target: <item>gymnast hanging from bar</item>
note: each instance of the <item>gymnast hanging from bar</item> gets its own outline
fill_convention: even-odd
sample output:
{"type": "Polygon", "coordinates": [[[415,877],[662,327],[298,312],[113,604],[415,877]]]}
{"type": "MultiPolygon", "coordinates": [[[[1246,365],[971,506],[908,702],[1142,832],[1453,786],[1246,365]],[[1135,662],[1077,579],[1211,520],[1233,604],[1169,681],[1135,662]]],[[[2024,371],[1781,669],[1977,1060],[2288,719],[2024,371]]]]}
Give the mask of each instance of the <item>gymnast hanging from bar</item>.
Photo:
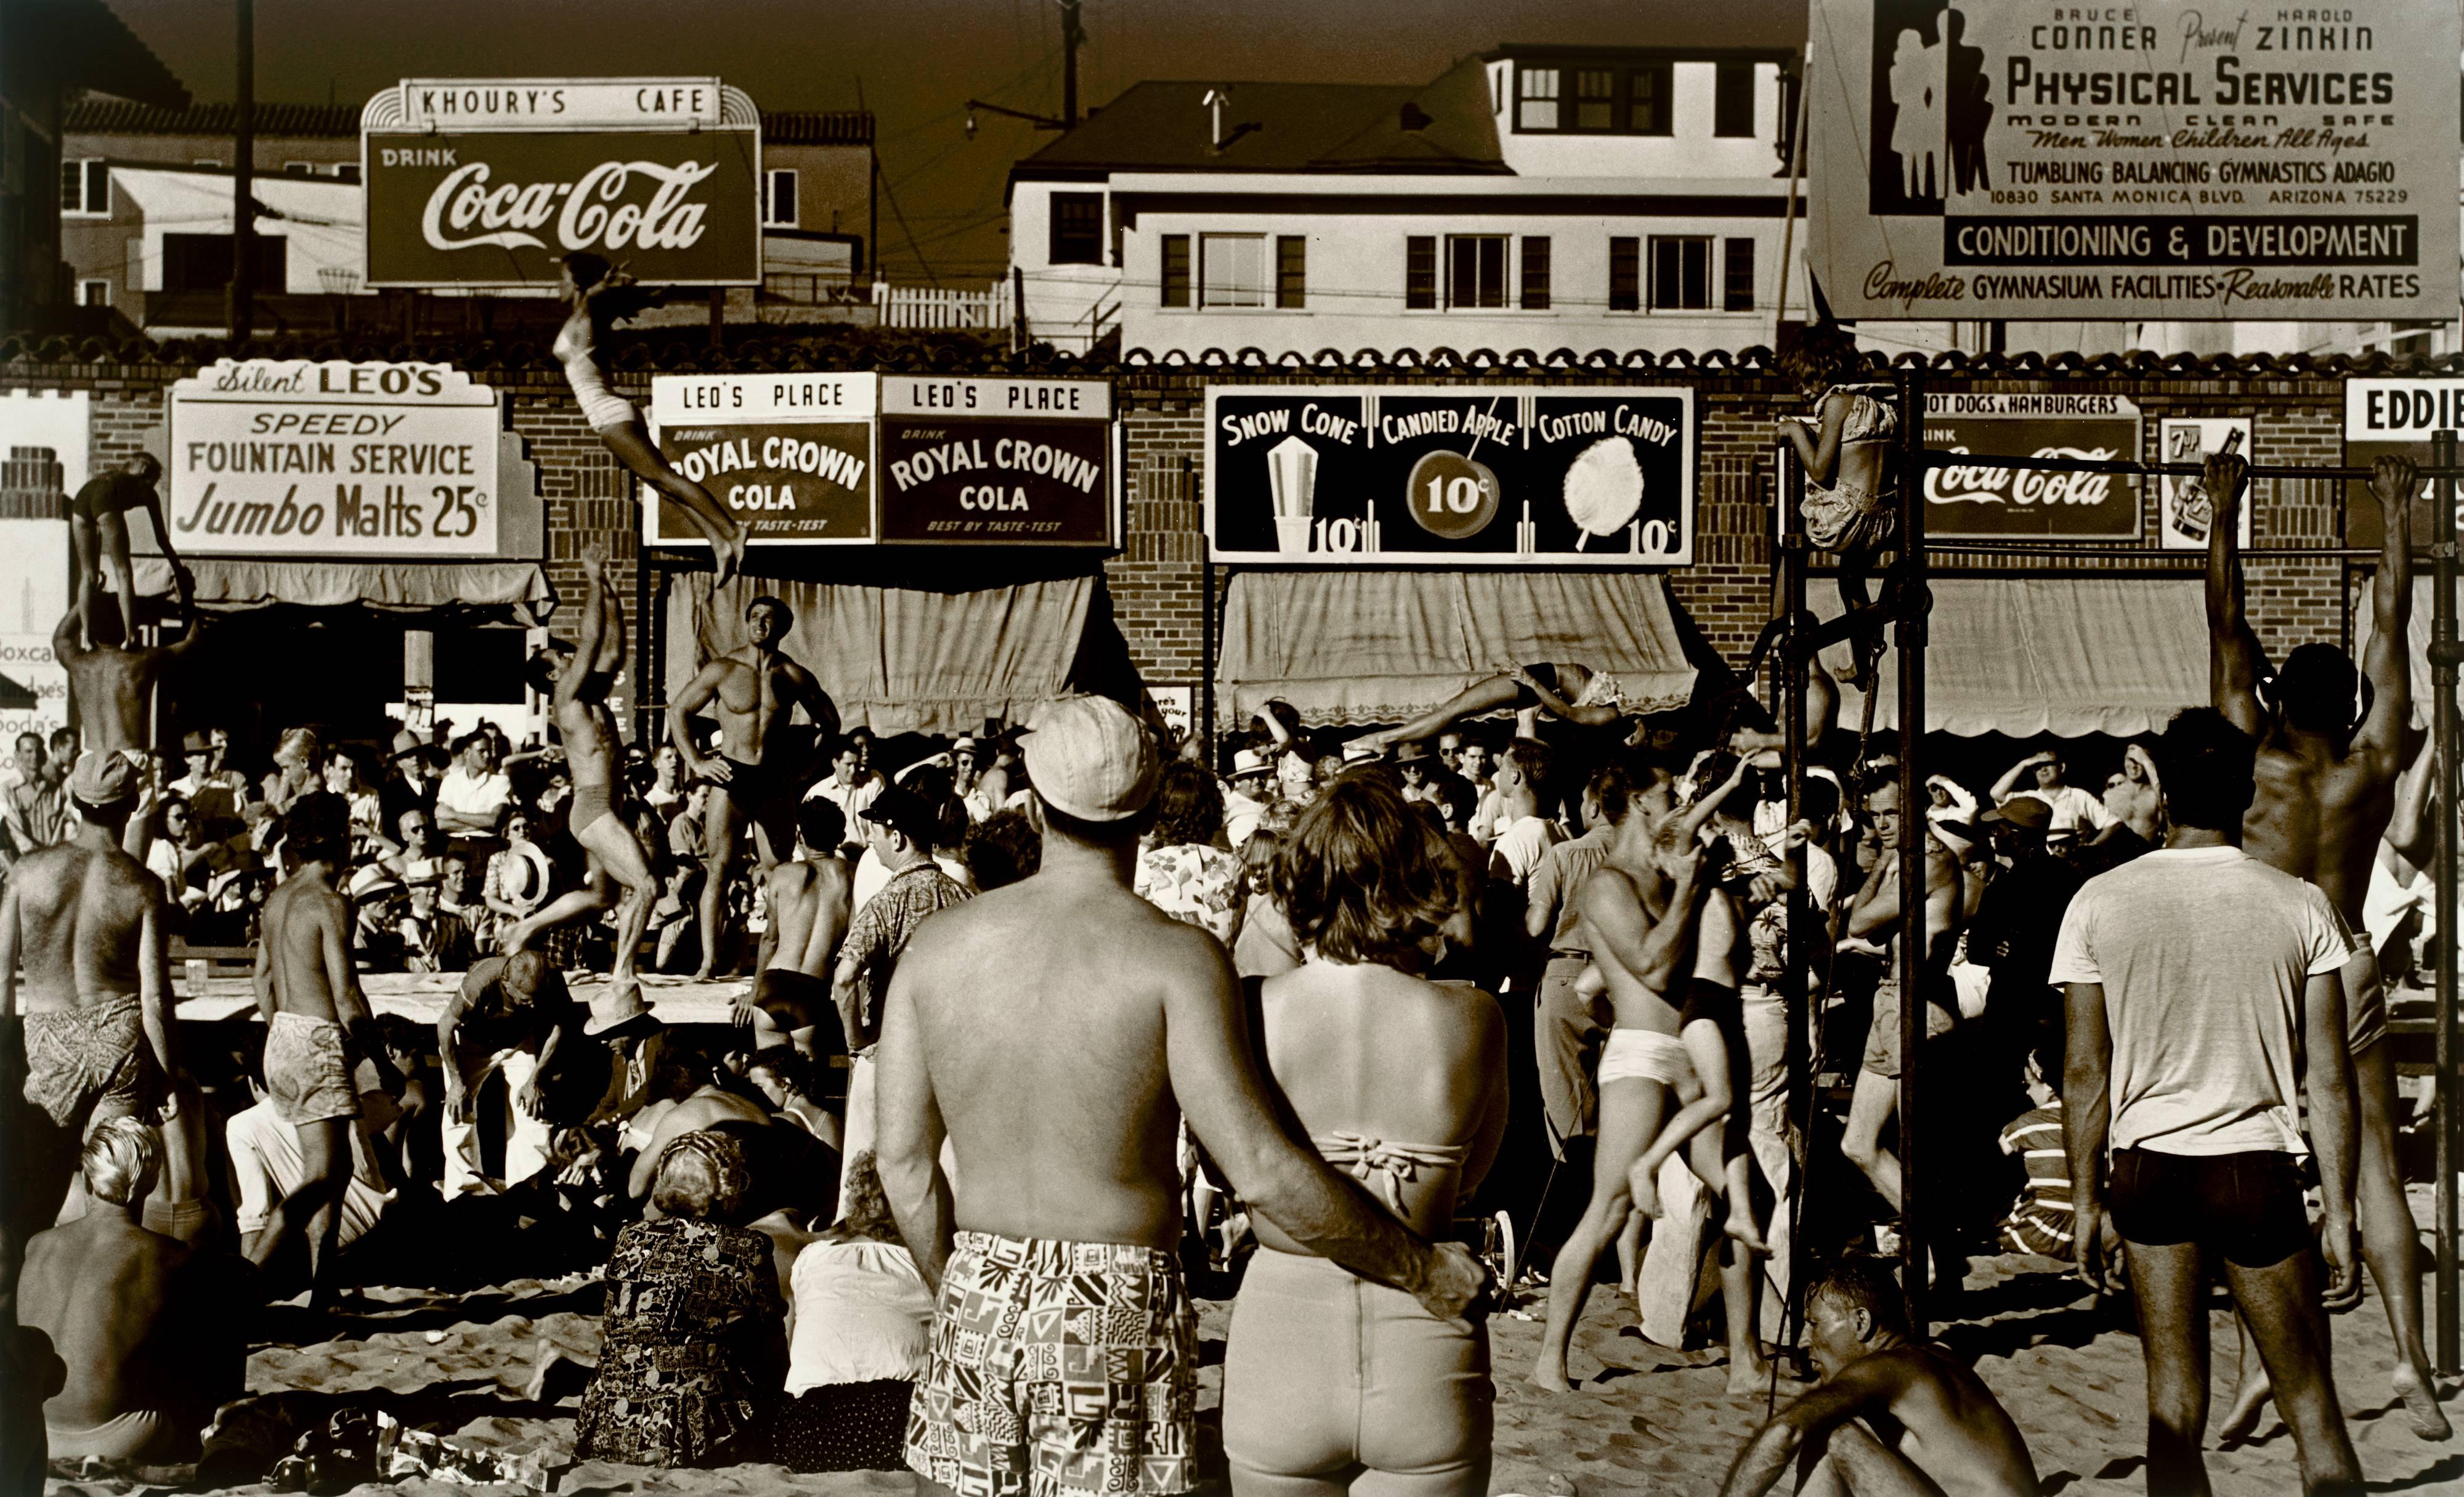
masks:
{"type": "Polygon", "coordinates": [[[608,389],[598,347],[616,320],[632,316],[647,305],[651,297],[624,269],[590,252],[577,252],[561,258],[562,284],[572,308],[552,347],[562,365],[586,422],[623,467],[683,508],[713,547],[718,582],[728,581],[742,564],[749,533],[706,489],[677,472],[651,442],[638,409],[608,389]]]}

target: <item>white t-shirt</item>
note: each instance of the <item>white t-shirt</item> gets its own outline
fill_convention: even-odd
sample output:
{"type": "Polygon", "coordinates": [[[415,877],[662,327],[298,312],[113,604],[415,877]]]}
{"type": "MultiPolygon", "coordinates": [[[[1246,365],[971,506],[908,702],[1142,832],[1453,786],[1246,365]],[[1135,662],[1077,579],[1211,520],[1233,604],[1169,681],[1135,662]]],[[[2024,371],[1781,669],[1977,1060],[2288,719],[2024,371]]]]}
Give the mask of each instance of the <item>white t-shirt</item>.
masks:
{"type": "MultiPolygon", "coordinates": [[[[227,1148],[239,1196],[236,1227],[243,1235],[262,1230],[278,1203],[298,1188],[305,1171],[296,1128],[276,1116],[272,1102],[265,1099],[232,1116],[226,1125],[227,1148]]],[[[375,1226],[393,1194],[373,1189],[364,1178],[373,1173],[364,1134],[367,1119],[354,1120],[351,1135],[355,1168],[342,1199],[338,1244],[347,1245],[375,1226]]]]}
{"type": "Polygon", "coordinates": [[[437,808],[482,820],[492,820],[501,813],[511,799],[510,780],[503,772],[496,772],[474,777],[456,767],[446,775],[439,783],[436,798],[437,808]]]}
{"type": "Polygon", "coordinates": [[[2101,830],[2116,820],[2099,797],[2079,786],[2065,785],[2051,789],[2038,787],[2019,790],[2005,798],[2003,804],[2021,796],[2035,797],[2048,804],[2052,812],[2049,830],[2053,832],[2077,832],[2084,828],[2089,831],[2101,830]]]}
{"type": "Polygon", "coordinates": [[[1513,883],[1519,887],[1528,885],[1532,874],[1549,849],[1567,840],[1565,832],[1554,823],[1536,816],[1525,816],[1504,826],[1499,832],[1491,848],[1493,860],[1503,860],[1513,883]]]}
{"type": "Polygon", "coordinates": [[[2052,983],[2101,983],[2111,1040],[2111,1149],[2138,1147],[2167,1154],[2204,1156],[2247,1152],[2308,1153],[2296,1122],[2305,980],[2339,969],[2355,949],[2346,925],[2319,889],[2233,848],[2160,848],[2088,881],[2067,907],[2049,973],[2052,983]]]}
{"type": "Polygon", "coordinates": [[[812,1243],[798,1254],[791,1271],[794,1321],[784,1391],[791,1398],[816,1387],[879,1380],[915,1381],[926,1368],[935,1300],[908,1249],[897,1244],[857,1240],[812,1243]]]}
{"type": "Polygon", "coordinates": [[[857,817],[879,797],[887,784],[878,774],[869,771],[850,783],[840,784],[834,775],[816,783],[805,793],[804,800],[826,799],[836,804],[845,814],[847,824],[847,835],[852,839],[860,833],[857,817]]]}

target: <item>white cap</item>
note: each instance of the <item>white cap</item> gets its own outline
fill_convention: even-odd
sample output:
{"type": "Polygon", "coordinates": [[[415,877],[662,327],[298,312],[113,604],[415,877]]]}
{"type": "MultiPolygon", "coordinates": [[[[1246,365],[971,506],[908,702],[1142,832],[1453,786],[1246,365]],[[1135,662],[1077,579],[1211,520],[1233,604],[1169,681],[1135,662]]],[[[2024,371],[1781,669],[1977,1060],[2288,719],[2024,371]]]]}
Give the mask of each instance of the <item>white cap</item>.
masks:
{"type": "Polygon", "coordinates": [[[1035,791],[1048,806],[1079,821],[1101,823],[1122,821],[1142,811],[1153,794],[1160,766],[1154,739],[1144,725],[1118,703],[1103,697],[1081,694],[1048,706],[1023,743],[1024,764],[1035,791]]]}

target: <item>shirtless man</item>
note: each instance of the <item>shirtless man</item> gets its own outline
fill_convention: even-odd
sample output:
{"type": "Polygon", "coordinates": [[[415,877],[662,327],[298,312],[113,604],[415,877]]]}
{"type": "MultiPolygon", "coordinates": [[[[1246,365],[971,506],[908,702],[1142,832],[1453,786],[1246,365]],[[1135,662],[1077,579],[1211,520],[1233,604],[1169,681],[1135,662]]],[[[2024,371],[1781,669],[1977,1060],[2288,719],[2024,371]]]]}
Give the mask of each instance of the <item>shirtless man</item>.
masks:
{"type": "Polygon", "coordinates": [[[120,848],[125,822],[137,803],[138,773],[124,756],[84,755],[68,785],[80,824],[73,840],[33,853],[14,865],[0,899],[0,1019],[22,1012],[27,1107],[0,1110],[0,1117],[23,1119],[24,1132],[8,1143],[17,1181],[0,1220],[0,1300],[13,1288],[20,1251],[30,1235],[55,1220],[77,1166],[81,1139],[93,1121],[120,1116],[173,1117],[179,1104],[165,1083],[178,1073],[160,881],[120,848]],[[22,962],[25,978],[21,1011],[16,976],[22,962]]]}
{"type": "Polygon", "coordinates": [[[1484,1269],[1460,1244],[1429,1244],[1287,1133],[1262,1077],[1236,977],[1221,944],[1132,893],[1131,877],[1158,767],[1154,739],[1132,714],[1110,700],[1082,696],[1047,708],[1023,751],[1045,840],[1038,873],[932,914],[909,944],[891,985],[879,1051],[878,1142],[881,1178],[903,1236],[938,1298],[929,1366],[916,1387],[906,1451],[922,1494],[1015,1488],[1025,1471],[1070,1490],[1150,1495],[1189,1489],[1197,1464],[1195,1322],[1177,1251],[1182,1233],[1177,1140],[1181,1116],[1244,1201],[1298,1243],[1367,1278],[1407,1290],[1441,1320],[1463,1318],[1486,1283],[1484,1269]],[[1084,1373],[1080,1316],[1041,1312],[1065,1303],[1100,1306],[1107,1368],[1084,1373]],[[956,1192],[935,1165],[945,1135],[958,1163],[956,1192]],[[1070,1418],[1048,1417],[1067,1396],[1070,1418]]]}
{"type": "Polygon", "coordinates": [[[501,947],[507,954],[522,952],[543,930],[596,915],[609,907],[609,881],[620,886],[611,992],[638,987],[637,955],[657,890],[649,863],[622,806],[619,786],[623,758],[621,740],[605,697],[626,665],[625,627],[621,608],[605,580],[604,557],[594,550],[581,558],[590,587],[583,601],[578,641],[569,646],[555,642],[567,658],[553,675],[552,698],[574,789],[567,828],[587,854],[588,873],[584,888],[561,895],[505,932],[501,947]]]}
{"type": "Polygon", "coordinates": [[[80,615],[87,614],[96,592],[99,567],[115,593],[123,622],[135,618],[136,596],[126,515],[131,509],[144,513],[151,522],[152,532],[185,596],[193,581],[172,545],[170,528],[165,524],[157,490],[164,467],[153,453],[141,451],[124,460],[118,468],[94,476],[70,498],[69,510],[77,569],[76,605],[80,615]]]}
{"type": "MultiPolygon", "coordinates": [[[[168,647],[128,648],[125,620],[117,605],[101,598],[89,599],[83,616],[76,606],[63,616],[53,636],[55,658],[68,672],[70,696],[86,752],[125,757],[142,778],[150,770],[151,713],[156,689],[169,666],[192,648],[204,630],[193,607],[191,581],[184,569],[176,574],[179,584],[179,615],[187,627],[182,638],[168,647]],[[80,643],[80,623],[92,647],[80,643]]],[[[141,861],[146,856],[149,816],[132,816],[125,831],[127,851],[141,861]]]]}
{"type": "Polygon", "coordinates": [[[292,870],[265,900],[254,977],[259,1010],[267,1025],[261,1074],[278,1118],[296,1128],[301,1148],[304,1178],[257,1236],[249,1258],[260,1266],[273,1262],[290,1238],[304,1234],[310,1256],[310,1312],[326,1310],[333,1292],[341,1200],[352,1175],[351,1127],[363,1112],[353,1064],[363,1056],[377,1068],[381,1090],[398,1096],[404,1088],[360,991],[349,949],[350,914],[331,880],[347,843],[347,807],[340,798],[319,792],[297,802],[288,817],[284,854],[292,870]]]}
{"type": "Polygon", "coordinates": [[[196,1433],[219,1403],[243,1392],[246,1350],[229,1315],[230,1289],[217,1282],[213,1256],[140,1226],[137,1219],[164,1157],[155,1131],[136,1118],[119,1117],[100,1122],[83,1148],[82,1167],[91,1206],[82,1218],[37,1235],[28,1245],[20,1290],[25,1324],[46,1333],[67,1366],[66,1385],[44,1406],[50,1456],[55,1461],[102,1460],[160,1464],[196,1457],[196,1433]]]}
{"type": "Polygon", "coordinates": [[[788,857],[800,789],[785,752],[773,756],[772,737],[793,707],[803,707],[819,741],[834,739],[840,727],[837,710],[807,670],[786,656],[779,647],[793,622],[793,612],[780,600],[763,594],[749,601],[744,611],[751,638],[740,649],[708,662],[676,695],[668,708],[670,737],[692,774],[716,785],[707,821],[707,873],[697,909],[703,947],[695,980],[708,980],[715,958],[720,908],[737,840],[748,819],[756,831],[758,859],[764,870],[788,857]],[[704,757],[695,745],[689,718],[704,706],[713,706],[721,731],[720,754],[704,757]]]}
{"type": "Polygon", "coordinates": [[[1608,860],[1584,880],[1577,906],[1594,941],[1594,959],[1615,1010],[1616,1024],[1606,1038],[1598,1065],[1599,1112],[1591,1200],[1551,1267],[1548,1318],[1532,1380],[1547,1392],[1569,1392],[1567,1358],[1596,1260],[1624,1228],[1633,1210],[1630,1170],[1661,1130],[1672,1091],[1694,1076],[1677,1008],[1668,998],[1689,966],[1707,883],[1698,881],[1703,854],[1687,818],[1661,815],[1661,803],[1650,796],[1634,796],[1616,823],[1608,860]],[[1649,896],[1666,887],[1660,917],[1649,915],[1649,896]]]}
{"type": "Polygon", "coordinates": [[[758,1047],[787,1042],[807,1057],[846,1053],[847,1040],[832,995],[832,963],[849,920],[850,875],[838,850],[847,829],[844,815],[833,801],[818,797],[803,802],[798,810],[798,833],[803,859],[776,864],[764,874],[768,914],[755,983],[736,1001],[737,1023],[750,1023],[758,1047]]]}
{"type": "MultiPolygon", "coordinates": [[[[2207,575],[2212,705],[2257,743],[2256,794],[2243,821],[2243,847],[2253,857],[2316,884],[2352,928],[2363,929],[2372,864],[2390,818],[2409,710],[2409,671],[2405,656],[2411,595],[2411,503],[2420,487],[2411,462],[2392,457],[2377,460],[2368,489],[2383,514],[2384,550],[2372,584],[2373,629],[2359,683],[2349,657],[2332,644],[2303,644],[2276,673],[2247,619],[2236,530],[2248,472],[2238,457],[2212,453],[2206,462],[2206,484],[2218,504],[2207,575]],[[2357,722],[2353,709],[2358,689],[2366,709],[2357,722]]],[[[2417,1238],[2398,1174],[2395,1133],[2397,1094],[2384,995],[2374,954],[2365,942],[2341,974],[2348,1006],[2348,1045],[2356,1071],[2359,1134],[2357,1214],[2364,1257],[2378,1287],[2401,1354],[2391,1378],[2418,1438],[2443,1442],[2452,1428],[2439,1407],[2423,1336],[2417,1238]]],[[[2245,1384],[2225,1428],[2247,1431],[2268,1391],[2263,1383],[2245,1384]]]]}
{"type": "Polygon", "coordinates": [[[1805,1494],[1975,1497],[2035,1497],[2039,1488],[2031,1455],[2015,1423],[1975,1372],[1937,1347],[1914,1340],[1897,1286],[1879,1263],[1842,1260],[1810,1292],[1805,1312],[1809,1348],[1823,1380],[1763,1427],[1739,1456],[1723,1488],[1723,1497],[1763,1497],[1793,1461],[1801,1460],[1807,1473],[1796,1491],[1805,1494]]]}

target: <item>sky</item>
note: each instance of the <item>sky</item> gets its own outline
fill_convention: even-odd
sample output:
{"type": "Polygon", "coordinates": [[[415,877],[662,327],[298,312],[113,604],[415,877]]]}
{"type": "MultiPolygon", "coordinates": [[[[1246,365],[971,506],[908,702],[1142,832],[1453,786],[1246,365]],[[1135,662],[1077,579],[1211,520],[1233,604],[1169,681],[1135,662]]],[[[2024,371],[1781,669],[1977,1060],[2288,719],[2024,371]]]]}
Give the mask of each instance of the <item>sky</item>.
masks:
{"type": "MultiPolygon", "coordinates": [[[[1061,105],[1060,19],[1055,0],[893,0],[865,5],[792,0],[255,0],[255,88],[259,101],[360,101],[406,77],[718,76],[771,110],[872,109],[884,184],[879,254],[893,281],[979,284],[1004,274],[1002,192],[1008,166],[1053,138],[1023,122],[985,114],[972,143],[961,128],[969,97],[1053,116],[1061,105]]],[[[1085,0],[1079,87],[1081,111],[1144,79],[1427,82],[1456,58],[1507,42],[1642,45],[1678,36],[1749,44],[1786,39],[1788,11],[1803,16],[1801,0],[1085,0]]],[[[232,98],[236,58],[234,0],[107,0],[201,102],[232,98]]]]}

